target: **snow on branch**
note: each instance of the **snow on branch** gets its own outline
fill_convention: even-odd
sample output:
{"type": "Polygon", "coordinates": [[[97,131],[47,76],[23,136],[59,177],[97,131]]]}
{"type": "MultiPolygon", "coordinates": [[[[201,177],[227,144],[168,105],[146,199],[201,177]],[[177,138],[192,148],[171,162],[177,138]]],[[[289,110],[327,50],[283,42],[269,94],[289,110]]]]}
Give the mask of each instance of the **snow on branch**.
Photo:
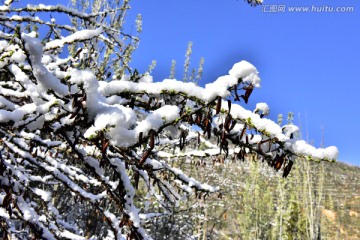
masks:
{"type": "Polygon", "coordinates": [[[57,39],[46,43],[43,49],[46,51],[52,49],[58,48],[62,48],[65,44],[69,44],[73,43],[77,41],[82,41],[92,39],[99,36],[103,31],[101,27],[93,30],[86,30],[78,31],[75,33],[71,35],[61,39],[57,39]]]}
{"type": "Polygon", "coordinates": [[[115,29],[116,23],[96,22],[101,13],[88,14],[62,6],[47,6],[43,5],[14,8],[11,0],[1,7],[0,57],[0,223],[4,236],[24,239],[29,237],[52,239],[151,239],[151,233],[147,232],[147,222],[154,218],[171,214],[180,201],[192,196],[205,197],[221,190],[217,187],[198,181],[176,166],[178,161],[198,159],[209,164],[216,164],[230,159],[244,161],[249,159],[265,161],[276,171],[282,171],[284,178],[290,173],[292,165],[301,159],[334,161],[338,153],[336,147],[318,149],[294,137],[298,128],[293,125],[280,126],[266,117],[270,111],[267,103],[258,103],[254,112],[244,108],[255,88],[261,86],[257,69],[247,61],[236,63],[228,74],[203,87],[171,79],[156,82],[147,74],[139,74],[128,66],[128,49],[135,43],[125,46],[124,34],[121,29],[115,29]],[[39,11],[65,14],[80,19],[83,25],[67,27],[36,18],[31,14],[39,11]],[[38,37],[45,35],[33,26],[37,23],[42,31],[48,31],[44,38],[38,37]],[[13,15],[21,12],[24,16],[13,15]]]}

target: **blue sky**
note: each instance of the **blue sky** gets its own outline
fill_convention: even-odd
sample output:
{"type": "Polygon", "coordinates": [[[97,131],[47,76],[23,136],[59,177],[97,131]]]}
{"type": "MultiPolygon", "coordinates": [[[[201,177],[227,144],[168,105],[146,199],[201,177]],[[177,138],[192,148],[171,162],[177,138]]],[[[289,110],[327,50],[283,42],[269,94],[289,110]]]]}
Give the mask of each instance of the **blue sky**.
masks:
{"type": "MultiPolygon", "coordinates": [[[[286,115],[290,111],[295,114],[295,123],[301,125],[304,139],[312,143],[317,147],[321,146],[323,129],[325,146],[336,145],[341,153],[338,160],[360,166],[359,144],[357,140],[359,134],[360,98],[358,92],[360,88],[359,78],[360,74],[360,4],[359,0],[333,1],[297,0],[288,1],[264,0],[263,6],[251,7],[243,0],[155,0],[139,1],[133,0],[127,20],[128,30],[135,32],[135,17],[140,12],[143,18],[143,31],[140,36],[141,40],[139,48],[135,52],[131,66],[143,72],[147,69],[153,59],[157,61],[157,65],[152,74],[157,82],[168,77],[172,59],[177,60],[176,77],[182,80],[184,57],[188,42],[193,41],[192,67],[196,68],[201,57],[205,58],[203,79],[198,83],[203,86],[208,83],[227,73],[233,64],[242,60],[247,60],[256,66],[262,79],[261,88],[253,92],[248,108],[252,110],[257,102],[265,102],[269,104],[271,113],[269,118],[276,120],[279,113],[286,115]],[[298,6],[313,7],[353,7],[353,12],[290,12],[289,8],[298,6]],[[268,12],[273,7],[285,6],[285,12],[268,12]]],[[[38,0],[21,2],[57,4],[61,1],[46,2],[38,0]]]]}
{"type": "Polygon", "coordinates": [[[134,1],[128,21],[132,21],[137,13],[141,13],[143,18],[143,31],[139,48],[135,52],[132,66],[144,72],[154,58],[158,63],[152,74],[158,80],[168,77],[172,58],[177,61],[177,78],[182,79],[184,58],[188,42],[193,41],[192,67],[197,67],[201,56],[205,58],[204,75],[199,84],[204,85],[227,73],[233,64],[241,60],[247,60],[256,66],[262,79],[261,88],[255,90],[250,99],[249,108],[253,109],[257,102],[265,102],[269,104],[271,113],[270,118],[276,120],[279,113],[286,115],[290,111],[295,114],[295,123],[302,125],[303,138],[310,141],[317,147],[321,146],[323,132],[325,146],[336,145],[341,153],[338,160],[360,166],[359,143],[357,139],[359,135],[360,101],[359,92],[360,60],[360,1],[329,1],[299,0],[286,1],[264,0],[263,6],[251,7],[244,1],[228,0],[219,1],[205,0],[151,0],[147,1],[134,1]],[[354,12],[290,12],[289,7],[297,6],[337,7],[350,6],[354,8],[354,12]],[[271,5],[285,5],[285,12],[269,12],[271,5]]]}

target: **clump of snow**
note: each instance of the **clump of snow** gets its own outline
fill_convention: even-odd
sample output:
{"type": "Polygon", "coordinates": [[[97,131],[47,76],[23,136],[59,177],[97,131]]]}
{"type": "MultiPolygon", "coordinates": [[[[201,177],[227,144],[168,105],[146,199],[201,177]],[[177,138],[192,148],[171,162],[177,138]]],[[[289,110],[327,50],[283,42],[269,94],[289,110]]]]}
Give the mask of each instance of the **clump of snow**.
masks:
{"type": "Polygon", "coordinates": [[[42,190],[38,188],[34,188],[36,189],[33,189],[33,191],[36,195],[40,196],[43,200],[47,202],[51,200],[51,192],[42,190]]]}
{"type": "Polygon", "coordinates": [[[71,231],[63,230],[65,231],[61,232],[60,236],[67,239],[76,240],[85,240],[86,238],[70,232],[71,231]]]}
{"type": "Polygon", "coordinates": [[[18,63],[23,63],[25,61],[26,57],[26,56],[23,52],[22,50],[14,50],[16,51],[12,54],[11,59],[12,60],[18,63]]]}
{"type": "Polygon", "coordinates": [[[179,169],[168,166],[170,165],[164,164],[163,165],[164,167],[173,173],[176,177],[178,179],[183,183],[187,183],[188,188],[189,186],[188,192],[191,192],[191,187],[195,187],[196,189],[201,191],[202,190],[210,192],[215,192],[219,190],[219,187],[215,187],[211,186],[208,184],[202,184],[193,178],[191,178],[187,176],[179,169]]]}
{"type": "Polygon", "coordinates": [[[100,95],[98,91],[99,84],[97,79],[93,73],[91,71],[87,70],[76,70],[72,72],[71,73],[71,77],[69,81],[71,83],[79,85],[83,85],[83,87],[85,90],[87,94],[86,106],[90,119],[93,119],[102,108],[101,102],[105,102],[105,98],[100,95]]]}
{"type": "Polygon", "coordinates": [[[0,6],[0,11],[6,11],[10,9],[8,8],[10,7],[6,6],[2,5],[4,6],[0,6]]]}
{"type": "Polygon", "coordinates": [[[0,50],[1,52],[5,50],[8,46],[9,45],[7,41],[3,40],[1,40],[0,43],[0,50]]]}
{"type": "Polygon", "coordinates": [[[285,135],[290,138],[292,134],[293,135],[295,133],[299,132],[299,128],[296,126],[292,124],[288,124],[286,125],[282,127],[284,128],[282,128],[285,135]]]}
{"type": "Polygon", "coordinates": [[[270,110],[269,111],[269,106],[265,103],[261,102],[263,103],[258,103],[257,102],[256,107],[254,111],[256,113],[260,111],[261,112],[263,116],[267,116],[268,115],[270,110]]]}
{"type": "Polygon", "coordinates": [[[42,45],[40,40],[36,38],[32,37],[32,35],[23,33],[21,36],[25,43],[25,48],[29,53],[32,66],[32,70],[34,75],[37,80],[39,85],[38,89],[39,93],[46,91],[50,89],[61,95],[66,95],[68,91],[66,86],[61,83],[59,79],[58,79],[51,73],[48,70],[41,62],[43,54],[42,45]]]}
{"type": "Polygon", "coordinates": [[[0,217],[6,219],[10,219],[10,217],[6,210],[4,208],[0,207],[0,217]]]}
{"type": "Polygon", "coordinates": [[[0,97],[0,109],[14,110],[17,106],[18,105],[16,105],[12,102],[1,96],[0,97]]]}
{"type": "Polygon", "coordinates": [[[137,83],[129,81],[114,81],[107,83],[101,83],[99,90],[104,96],[108,96],[125,91],[136,93],[142,92],[146,92],[149,94],[160,94],[163,92],[186,93],[187,96],[191,97],[195,97],[205,102],[213,101],[217,96],[221,96],[223,98],[230,96],[229,88],[239,83],[239,78],[243,78],[243,82],[251,84],[258,88],[259,86],[260,78],[258,77],[258,73],[255,67],[246,61],[242,61],[234,66],[233,70],[230,70],[230,75],[220,77],[212,83],[206,84],[205,88],[200,87],[191,82],[186,83],[172,79],[166,79],[163,81],[154,83],[149,81],[137,83]]]}
{"type": "Polygon", "coordinates": [[[0,193],[0,207],[3,203],[3,201],[6,195],[6,193],[2,191],[0,193]]]}
{"type": "Polygon", "coordinates": [[[240,62],[235,64],[229,72],[229,75],[237,79],[242,79],[243,82],[250,84],[256,87],[260,87],[260,79],[258,76],[258,72],[256,68],[253,65],[246,61],[242,61],[240,62]]]}
{"type": "Polygon", "coordinates": [[[300,156],[307,156],[311,158],[324,159],[335,160],[338,156],[338,150],[336,147],[332,146],[325,148],[316,148],[308,144],[303,140],[297,140],[299,141],[291,142],[287,142],[285,143],[285,147],[290,150],[296,154],[300,156]]]}
{"type": "Polygon", "coordinates": [[[112,231],[109,231],[108,238],[109,236],[109,240],[112,239],[121,239],[125,239],[125,236],[121,234],[120,221],[114,214],[107,210],[107,211],[104,212],[104,214],[111,222],[112,227],[117,230],[117,234],[116,238],[115,237],[112,231]]]}
{"type": "Polygon", "coordinates": [[[151,113],[142,121],[139,124],[136,128],[137,133],[143,132],[147,132],[152,129],[157,130],[165,123],[167,122],[171,122],[175,120],[180,117],[179,113],[180,109],[176,106],[170,105],[166,105],[156,110],[151,113]]]}
{"type": "Polygon", "coordinates": [[[139,82],[152,83],[153,81],[153,77],[151,75],[147,74],[146,74],[140,78],[139,81],[139,82]]]}
{"type": "Polygon", "coordinates": [[[36,111],[36,105],[34,104],[27,104],[18,108],[13,111],[9,111],[1,109],[0,110],[0,122],[5,122],[12,121],[16,122],[20,120],[27,114],[34,113],[32,112],[36,111]]]}
{"type": "Polygon", "coordinates": [[[73,34],[61,39],[57,39],[49,42],[44,46],[44,51],[51,49],[57,48],[61,48],[66,44],[68,44],[77,41],[82,41],[91,39],[100,35],[103,31],[102,27],[99,27],[99,28],[92,30],[84,30],[78,31],[73,34]]]}

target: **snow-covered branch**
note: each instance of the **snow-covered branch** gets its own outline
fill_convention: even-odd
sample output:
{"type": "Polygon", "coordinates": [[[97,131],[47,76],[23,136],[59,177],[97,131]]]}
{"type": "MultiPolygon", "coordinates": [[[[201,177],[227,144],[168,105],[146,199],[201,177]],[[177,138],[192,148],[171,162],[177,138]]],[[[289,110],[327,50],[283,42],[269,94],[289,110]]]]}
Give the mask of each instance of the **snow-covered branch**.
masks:
{"type": "Polygon", "coordinates": [[[227,159],[244,161],[250,159],[265,161],[277,171],[282,170],[284,178],[288,175],[297,157],[304,157],[308,159],[334,161],[337,156],[337,148],[316,149],[302,140],[294,139],[294,133],[299,129],[293,125],[280,126],[271,120],[264,118],[270,111],[266,103],[259,103],[254,111],[245,110],[244,106],[260,82],[257,69],[247,61],[236,63],[228,74],[203,87],[171,79],[156,81],[148,74],[139,74],[128,67],[128,61],[123,59],[130,44],[124,48],[126,34],[114,29],[115,23],[97,22],[97,18],[105,13],[85,13],[62,6],[47,6],[43,5],[12,8],[13,2],[8,0],[5,6],[0,7],[0,65],[0,223],[5,236],[23,239],[29,237],[51,239],[127,239],[151,239],[146,230],[146,222],[153,218],[171,214],[175,206],[189,196],[208,195],[221,190],[217,187],[198,181],[174,165],[176,161],[186,159],[200,159],[211,163],[223,162],[227,159]],[[65,14],[83,21],[83,26],[61,25],[34,17],[32,13],[40,11],[65,14]],[[48,31],[43,40],[39,31],[48,31]],[[34,24],[38,24],[41,28],[34,28],[34,24]]]}

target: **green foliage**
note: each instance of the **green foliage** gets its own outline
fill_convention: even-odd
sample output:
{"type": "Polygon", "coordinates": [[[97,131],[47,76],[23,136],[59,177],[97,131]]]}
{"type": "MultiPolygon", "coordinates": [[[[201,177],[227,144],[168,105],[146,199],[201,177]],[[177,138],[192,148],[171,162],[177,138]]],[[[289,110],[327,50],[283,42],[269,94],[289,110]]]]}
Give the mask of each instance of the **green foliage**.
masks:
{"type": "MultiPolygon", "coordinates": [[[[239,164],[235,162],[221,163],[221,159],[191,159],[192,165],[182,165],[191,176],[214,185],[219,185],[223,193],[222,197],[216,196],[206,197],[206,200],[201,202],[201,207],[194,207],[195,201],[183,207],[189,211],[183,211],[176,217],[183,219],[192,219],[191,224],[189,220],[183,227],[188,229],[192,223],[192,230],[199,239],[205,239],[204,235],[209,239],[281,239],[285,240],[306,239],[346,239],[350,236],[360,236],[360,231],[359,227],[360,219],[359,215],[360,197],[360,169],[347,167],[341,170],[344,165],[340,163],[332,164],[328,163],[320,164],[299,160],[286,181],[278,173],[274,174],[263,162],[253,162],[249,156],[245,163],[239,164]],[[333,182],[345,174],[352,179],[351,186],[346,186],[346,182],[333,182]],[[334,214],[335,218],[331,218],[330,214],[334,214]],[[349,199],[345,203],[343,199],[349,199]]],[[[169,232],[167,236],[172,236],[169,232]]]]}

